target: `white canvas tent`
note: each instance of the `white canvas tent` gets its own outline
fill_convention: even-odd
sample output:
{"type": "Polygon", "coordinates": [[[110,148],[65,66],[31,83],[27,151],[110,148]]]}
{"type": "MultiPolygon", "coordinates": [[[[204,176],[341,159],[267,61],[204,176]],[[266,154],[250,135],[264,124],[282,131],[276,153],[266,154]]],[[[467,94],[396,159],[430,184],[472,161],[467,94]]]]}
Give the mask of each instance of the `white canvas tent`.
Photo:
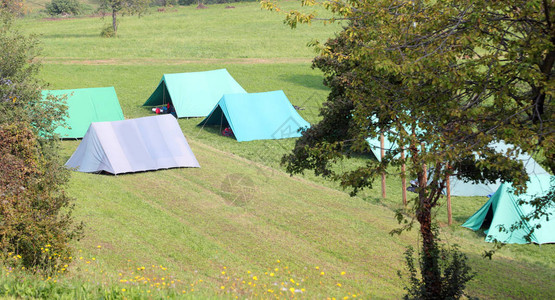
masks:
{"type": "Polygon", "coordinates": [[[65,165],[81,172],[99,172],[103,171],[115,174],[180,167],[200,167],[181,130],[175,118],[170,115],[162,115],[128,120],[108,122],[96,122],[92,123],[77,149],[65,165]]]}

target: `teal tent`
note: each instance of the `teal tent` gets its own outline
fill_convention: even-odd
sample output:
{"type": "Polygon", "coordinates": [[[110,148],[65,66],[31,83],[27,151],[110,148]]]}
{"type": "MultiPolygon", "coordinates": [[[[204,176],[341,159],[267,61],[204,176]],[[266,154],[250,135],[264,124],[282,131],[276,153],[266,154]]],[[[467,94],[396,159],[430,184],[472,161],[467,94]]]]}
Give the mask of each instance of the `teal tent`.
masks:
{"type": "MultiPolygon", "coordinates": [[[[370,147],[370,149],[377,160],[381,162],[381,140],[379,136],[375,138],[367,138],[366,140],[370,147]]],[[[396,144],[393,142],[389,141],[388,136],[384,137],[384,154],[386,154],[391,151],[396,150],[397,148],[396,144]]],[[[397,154],[396,153],[395,158],[397,158],[401,155],[397,154]]]]}
{"type": "Polygon", "coordinates": [[[548,243],[555,243],[555,206],[551,205],[548,209],[549,217],[543,216],[537,220],[524,221],[523,225],[512,232],[499,231],[501,227],[508,230],[524,217],[529,215],[535,209],[527,203],[537,197],[545,196],[548,192],[550,188],[550,184],[555,180],[555,176],[544,175],[542,176],[533,176],[527,184],[527,190],[525,194],[519,195],[514,194],[510,185],[506,183],[502,184],[492,197],[473,215],[461,226],[474,230],[483,229],[486,235],[486,241],[491,242],[495,240],[505,243],[514,243],[523,244],[529,242],[524,238],[537,224],[542,226],[533,230],[531,237],[531,242],[539,244],[548,243]],[[523,204],[519,204],[520,200],[527,201],[523,204]]]}
{"type": "Polygon", "coordinates": [[[45,98],[49,95],[56,96],[68,95],[66,101],[68,108],[67,112],[68,116],[65,121],[69,128],[63,127],[59,127],[54,131],[62,138],[83,138],[92,122],[116,121],[125,119],[114,88],[112,87],[101,87],[99,88],[91,88],[60,90],[42,90],[42,97],[45,98]]]}
{"type": "Polygon", "coordinates": [[[198,125],[217,125],[231,128],[238,142],[247,141],[269,139],[277,139],[297,137],[302,136],[298,129],[310,127],[310,124],[301,117],[290,103],[283,91],[275,91],[259,93],[231,94],[224,95],[216,105],[208,116],[198,125]]]}
{"type": "Polygon", "coordinates": [[[224,68],[210,71],[169,74],[164,74],[158,86],[143,106],[150,106],[165,105],[171,101],[174,107],[178,118],[187,117],[206,117],[224,94],[239,93],[247,93],[224,68]]]}

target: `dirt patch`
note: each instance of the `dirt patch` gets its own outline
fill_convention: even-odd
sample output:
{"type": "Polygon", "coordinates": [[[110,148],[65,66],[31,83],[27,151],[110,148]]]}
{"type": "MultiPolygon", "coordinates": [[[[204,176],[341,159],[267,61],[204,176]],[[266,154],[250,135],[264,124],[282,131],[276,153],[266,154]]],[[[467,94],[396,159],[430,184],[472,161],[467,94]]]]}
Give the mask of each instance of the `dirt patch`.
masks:
{"type": "Polygon", "coordinates": [[[209,7],[206,7],[203,3],[199,3],[197,7],[195,8],[198,9],[206,9],[209,7]]]}
{"type": "Polygon", "coordinates": [[[91,14],[93,15],[81,16],[73,16],[69,15],[64,17],[54,17],[40,19],[43,21],[53,21],[70,20],[74,19],[91,18],[100,18],[105,16],[107,14],[91,14]]]}

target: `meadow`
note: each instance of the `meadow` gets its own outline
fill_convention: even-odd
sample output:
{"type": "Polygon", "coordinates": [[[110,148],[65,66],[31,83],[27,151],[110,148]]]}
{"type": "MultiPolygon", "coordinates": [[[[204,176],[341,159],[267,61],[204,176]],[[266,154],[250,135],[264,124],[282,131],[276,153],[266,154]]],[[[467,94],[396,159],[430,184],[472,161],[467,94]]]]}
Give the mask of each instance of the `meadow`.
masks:
{"type": "MultiPolygon", "coordinates": [[[[76,200],[75,218],[86,223],[85,238],[75,244],[77,251],[67,273],[57,277],[28,279],[21,287],[55,292],[68,298],[109,297],[271,298],[401,298],[405,282],[397,277],[397,270],[404,270],[403,252],[407,246],[419,246],[416,229],[398,236],[388,233],[398,227],[393,211],[401,206],[401,182],[394,169],[387,178],[388,196],[383,200],[378,186],[351,197],[335,183],[309,174],[291,177],[283,171],[279,159],[294,146],[294,140],[239,142],[221,135],[218,128],[196,126],[202,119],[192,118],[178,121],[200,164],[201,169],[175,169],[114,176],[72,172],[67,191],[76,200]]],[[[152,115],[150,109],[141,106],[155,88],[163,74],[226,68],[249,93],[282,89],[292,103],[303,108],[299,113],[310,123],[318,122],[318,110],[328,93],[321,72],[310,67],[315,53],[307,44],[315,39],[323,41],[340,29],[340,24],[328,25],[317,23],[292,30],[283,24],[281,15],[261,10],[258,3],[234,3],[235,9],[225,9],[225,5],[210,5],[208,9],[198,10],[193,7],[178,7],[137,17],[122,17],[117,39],[99,37],[100,30],[111,20],[97,17],[51,20],[29,17],[18,21],[19,28],[26,33],[38,34],[43,48],[41,77],[52,90],[114,85],[126,119],[152,115]]],[[[454,225],[447,226],[444,206],[437,211],[443,243],[459,244],[477,275],[466,290],[471,297],[495,299],[546,299],[555,296],[555,248],[551,245],[509,245],[498,251],[491,260],[482,258],[482,252],[492,249],[492,245],[484,242],[484,235],[459,226],[487,200],[480,197],[455,197],[453,201],[454,225]]],[[[68,159],[80,141],[63,141],[63,158],[68,159]]],[[[372,157],[363,155],[351,161],[340,162],[338,168],[349,168],[372,157]]],[[[13,270],[5,270],[0,285],[18,282],[13,270]]],[[[4,286],[0,294],[19,295],[4,286]]],[[[295,7],[295,2],[287,2],[286,6],[295,7]]]]}

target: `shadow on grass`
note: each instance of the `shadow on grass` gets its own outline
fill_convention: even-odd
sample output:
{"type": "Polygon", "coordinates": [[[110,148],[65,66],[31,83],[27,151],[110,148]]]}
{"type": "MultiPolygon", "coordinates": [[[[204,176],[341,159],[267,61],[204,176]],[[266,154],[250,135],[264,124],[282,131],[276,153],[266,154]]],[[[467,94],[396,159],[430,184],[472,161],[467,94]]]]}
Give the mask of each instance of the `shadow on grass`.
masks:
{"type": "Polygon", "coordinates": [[[99,38],[100,36],[100,29],[98,29],[98,32],[90,33],[84,34],[86,33],[80,34],[45,34],[40,37],[44,38],[54,38],[58,39],[77,38],[99,38]]]}
{"type": "Polygon", "coordinates": [[[318,75],[302,74],[288,74],[282,75],[280,77],[282,80],[313,89],[324,90],[328,90],[328,88],[323,85],[323,77],[318,75]]]}

